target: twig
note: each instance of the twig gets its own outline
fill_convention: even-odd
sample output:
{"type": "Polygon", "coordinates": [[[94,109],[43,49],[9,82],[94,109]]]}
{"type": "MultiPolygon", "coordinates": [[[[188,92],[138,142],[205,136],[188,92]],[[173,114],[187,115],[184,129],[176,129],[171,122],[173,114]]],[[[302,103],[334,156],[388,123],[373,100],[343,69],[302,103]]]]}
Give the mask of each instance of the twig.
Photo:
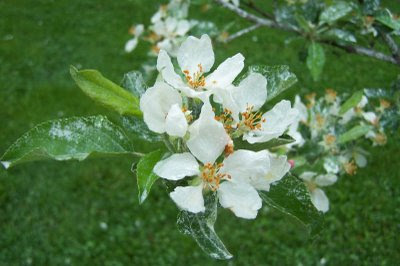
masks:
{"type": "Polygon", "coordinates": [[[231,35],[227,38],[226,38],[224,42],[226,43],[231,41],[237,38],[254,30],[260,27],[262,25],[258,24],[255,24],[247,28],[241,30],[231,35]]]}
{"type": "Polygon", "coordinates": [[[261,15],[269,19],[274,20],[274,16],[268,13],[261,9],[257,6],[255,5],[253,1],[249,0],[248,2],[243,2],[243,4],[252,9],[261,15]]]}
{"type": "MultiPolygon", "coordinates": [[[[225,8],[230,10],[234,12],[241,17],[245,19],[253,22],[261,26],[283,30],[293,32],[300,35],[303,33],[295,29],[278,23],[272,20],[264,18],[259,17],[229,3],[222,0],[213,0],[225,8]]],[[[395,57],[391,56],[375,50],[364,47],[358,46],[348,46],[339,44],[333,41],[321,40],[316,41],[327,44],[341,49],[349,53],[353,53],[366,56],[395,64],[400,66],[400,62],[395,59],[395,57]]]]}
{"type": "Polygon", "coordinates": [[[395,59],[398,64],[400,64],[400,50],[398,46],[391,36],[389,34],[381,32],[381,35],[384,40],[388,46],[392,53],[393,58],[395,59]]]}

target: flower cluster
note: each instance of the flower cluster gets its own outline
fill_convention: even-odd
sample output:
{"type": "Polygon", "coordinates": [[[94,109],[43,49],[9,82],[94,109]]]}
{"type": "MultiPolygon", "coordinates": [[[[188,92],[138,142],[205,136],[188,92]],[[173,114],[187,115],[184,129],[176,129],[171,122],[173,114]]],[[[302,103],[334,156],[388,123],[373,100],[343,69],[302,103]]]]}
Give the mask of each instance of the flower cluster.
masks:
{"type": "MultiPolygon", "coordinates": [[[[186,19],[188,15],[189,1],[183,0],[171,0],[168,4],[160,6],[158,11],[152,16],[148,35],[143,38],[152,44],[151,54],[156,56],[161,49],[162,49],[175,56],[182,39],[197,22],[195,21],[190,21],[186,19]]],[[[139,39],[144,32],[144,26],[141,24],[131,26],[130,33],[134,37],[128,41],[125,46],[125,52],[131,52],[136,48],[139,39]]]]}
{"type": "Polygon", "coordinates": [[[294,156],[295,170],[305,182],[309,190],[312,201],[317,209],[324,212],[329,211],[329,200],[323,191],[317,187],[329,186],[336,182],[339,176],[343,174],[354,175],[359,167],[365,167],[367,163],[366,156],[368,152],[361,148],[359,142],[363,139],[370,139],[373,145],[386,145],[386,136],[380,120],[386,109],[390,107],[390,102],[380,98],[380,106],[374,109],[363,92],[358,92],[345,102],[338,96],[336,91],[327,89],[324,97],[316,99],[316,93],[306,95],[306,105],[302,101],[298,95],[295,99],[294,108],[299,112],[298,120],[290,126],[288,134],[293,137],[296,141],[288,145],[290,156],[294,156]]]}
{"type": "Polygon", "coordinates": [[[233,82],[244,68],[244,56],[239,53],[227,59],[208,75],[214,64],[215,59],[211,41],[207,34],[198,38],[190,36],[182,43],[177,52],[177,62],[179,66],[179,73],[175,72],[175,68],[167,51],[160,50],[157,61],[157,68],[160,74],[155,84],[144,93],[140,100],[140,108],[143,113],[143,118],[150,130],[163,135],[168,148],[172,154],[157,163],[153,170],[159,177],[175,183],[176,187],[170,194],[171,199],[182,209],[194,213],[205,212],[204,197],[205,193],[217,193],[220,205],[233,211],[236,216],[249,219],[254,219],[263,204],[257,191],[268,191],[272,183],[281,179],[291,169],[286,156],[277,156],[266,150],[256,151],[241,149],[235,150],[234,139],[241,139],[251,144],[265,142],[280,136],[297,120],[298,110],[291,108],[290,101],[282,100],[269,111],[262,114],[261,108],[267,99],[267,79],[259,73],[249,73],[237,84],[233,82]]]}

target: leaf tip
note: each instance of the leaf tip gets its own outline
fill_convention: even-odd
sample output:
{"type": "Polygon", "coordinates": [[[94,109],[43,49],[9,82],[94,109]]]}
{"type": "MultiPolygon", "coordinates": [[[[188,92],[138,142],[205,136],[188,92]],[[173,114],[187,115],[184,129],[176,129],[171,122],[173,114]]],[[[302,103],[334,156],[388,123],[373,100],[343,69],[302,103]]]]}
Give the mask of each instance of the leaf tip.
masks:
{"type": "Polygon", "coordinates": [[[7,161],[1,161],[1,163],[6,170],[11,166],[11,162],[7,161]]]}
{"type": "Polygon", "coordinates": [[[148,194],[146,189],[144,189],[142,193],[139,194],[139,204],[142,204],[146,199],[148,194]]]}

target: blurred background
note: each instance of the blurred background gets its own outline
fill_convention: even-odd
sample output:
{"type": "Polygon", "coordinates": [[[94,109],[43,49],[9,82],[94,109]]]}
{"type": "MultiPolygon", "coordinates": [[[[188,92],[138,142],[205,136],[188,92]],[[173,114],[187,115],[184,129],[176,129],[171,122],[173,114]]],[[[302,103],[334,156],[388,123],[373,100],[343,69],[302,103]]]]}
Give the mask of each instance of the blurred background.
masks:
{"type": "MultiPolygon", "coordinates": [[[[326,191],[331,203],[331,209],[325,216],[325,229],[317,239],[309,239],[306,231],[298,222],[264,206],[256,220],[250,221],[235,218],[229,211],[222,210],[215,230],[235,257],[227,262],[212,261],[203,253],[192,239],[179,233],[175,224],[178,211],[160,183],[155,186],[151,195],[141,207],[138,203],[135,176],[129,171],[134,158],[99,159],[82,162],[35,162],[7,170],[0,169],[0,265],[187,265],[220,265],[262,265],[266,264],[289,265],[397,265],[400,260],[400,179],[399,134],[388,137],[388,145],[382,148],[365,147],[371,152],[368,167],[359,170],[356,176],[346,176],[326,191]]],[[[125,54],[123,47],[129,38],[128,29],[132,24],[141,23],[148,25],[151,17],[165,1],[145,0],[122,0],[118,1],[96,0],[1,0],[0,5],[0,116],[1,120],[0,149],[1,154],[21,135],[38,123],[54,118],[100,114],[114,115],[90,100],[75,85],[68,72],[71,64],[81,68],[95,68],[118,84],[125,72],[138,69],[147,58],[148,45],[142,41],[132,54],[125,54]]],[[[327,49],[327,64],[320,82],[313,82],[300,52],[306,46],[301,40],[285,46],[288,33],[261,28],[228,44],[215,43],[216,64],[239,51],[246,57],[245,64],[288,64],[300,81],[282,97],[291,98],[298,93],[316,92],[322,95],[327,87],[341,92],[351,92],[364,88],[386,88],[399,75],[399,67],[364,57],[327,49]]],[[[210,20],[221,26],[231,22],[239,29],[250,25],[245,21],[210,2],[210,9],[204,14],[197,5],[191,6],[190,14],[195,19],[210,20]]],[[[396,0],[386,0],[381,3],[396,13],[400,13],[400,3],[396,0]]]]}

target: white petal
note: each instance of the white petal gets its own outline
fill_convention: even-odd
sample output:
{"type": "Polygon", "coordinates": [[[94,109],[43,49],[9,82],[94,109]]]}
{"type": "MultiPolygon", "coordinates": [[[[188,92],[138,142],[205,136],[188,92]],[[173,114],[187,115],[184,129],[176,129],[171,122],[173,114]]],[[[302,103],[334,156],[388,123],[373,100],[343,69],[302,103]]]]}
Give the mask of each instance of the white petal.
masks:
{"type": "Polygon", "coordinates": [[[136,37],[139,37],[143,34],[144,30],[144,26],[143,24],[139,24],[135,26],[135,29],[134,33],[136,37]]]}
{"type": "Polygon", "coordinates": [[[168,113],[172,105],[178,104],[179,108],[182,104],[182,99],[178,91],[175,90],[167,84],[163,82],[156,82],[154,86],[146,90],[146,91],[142,96],[140,100],[140,109],[143,113],[143,118],[149,129],[155,132],[160,133],[165,133],[165,120],[168,113]]]}
{"type": "Polygon", "coordinates": [[[183,112],[178,104],[174,104],[170,109],[166,118],[166,132],[171,136],[181,137],[185,136],[188,126],[188,124],[185,116],[183,112]]]}
{"type": "Polygon", "coordinates": [[[367,161],[366,157],[362,154],[358,152],[353,154],[354,158],[357,165],[358,166],[362,168],[366,166],[367,165],[367,161]]]}
{"type": "Polygon", "coordinates": [[[176,88],[184,87],[186,86],[179,75],[175,73],[173,65],[169,56],[166,51],[162,50],[159,51],[157,62],[157,69],[162,75],[163,79],[173,87],[176,88]]]}
{"type": "Polygon", "coordinates": [[[272,154],[269,155],[270,164],[270,168],[268,172],[262,176],[261,176],[257,178],[253,178],[250,183],[255,189],[260,190],[269,191],[270,185],[275,182],[283,178],[290,169],[290,165],[287,161],[287,157],[285,156],[276,156],[272,154]]]}
{"type": "Polygon", "coordinates": [[[166,29],[167,33],[171,33],[175,32],[176,28],[177,28],[178,22],[176,18],[172,17],[168,17],[165,21],[166,29]]]}
{"type": "Polygon", "coordinates": [[[192,154],[203,163],[214,163],[216,159],[220,156],[224,149],[227,144],[229,143],[230,139],[221,123],[215,120],[215,115],[209,102],[206,101],[203,106],[201,112],[199,119],[192,123],[192,124],[189,128],[190,135],[190,139],[187,141],[187,145],[192,154]]]}
{"type": "Polygon", "coordinates": [[[259,73],[252,73],[244,79],[234,91],[233,97],[239,106],[241,112],[245,112],[247,107],[252,106],[254,111],[258,110],[262,107],[265,102],[267,98],[267,79],[259,73]]]}
{"type": "Polygon", "coordinates": [[[292,123],[296,122],[298,112],[296,109],[292,108],[290,102],[286,100],[282,100],[277,104],[269,111],[263,115],[263,119],[265,119],[265,122],[262,122],[261,130],[254,130],[247,133],[242,138],[246,140],[250,143],[265,142],[274,138],[281,136],[287,129],[292,123]]]}
{"type": "Polygon", "coordinates": [[[305,172],[303,172],[299,177],[304,180],[307,181],[311,181],[313,178],[314,177],[317,175],[315,172],[311,172],[307,171],[305,172]]]}
{"type": "Polygon", "coordinates": [[[202,193],[203,188],[203,184],[201,183],[200,185],[196,186],[189,186],[183,187],[179,186],[175,188],[173,192],[170,193],[170,196],[175,203],[176,203],[178,207],[186,211],[192,212],[193,213],[197,213],[205,211],[204,200],[202,193]]]}
{"type": "Polygon", "coordinates": [[[203,36],[199,39],[193,36],[189,36],[186,41],[184,41],[179,49],[177,58],[179,66],[183,71],[188,70],[191,76],[199,70],[199,66],[200,64],[204,72],[208,72],[214,64],[214,53],[212,47],[211,40],[208,35],[201,35],[203,36]]]}
{"type": "Polygon", "coordinates": [[[342,119],[338,122],[341,124],[346,124],[348,122],[356,115],[353,108],[352,108],[346,112],[346,113],[342,115],[342,119]]]}
{"type": "Polygon", "coordinates": [[[362,108],[366,106],[367,103],[368,105],[368,98],[364,95],[363,95],[361,100],[358,104],[357,107],[362,108]]]}
{"type": "Polygon", "coordinates": [[[217,69],[206,78],[206,87],[211,89],[214,88],[224,88],[232,83],[233,81],[242,70],[244,66],[244,58],[242,54],[239,53],[234,56],[227,59],[219,65],[217,69]]]}
{"type": "Polygon", "coordinates": [[[129,53],[133,51],[136,47],[138,43],[138,39],[136,37],[131,39],[125,44],[125,52],[129,53]]]}
{"type": "Polygon", "coordinates": [[[310,194],[311,200],[316,209],[323,212],[327,212],[329,209],[329,200],[323,190],[316,188],[310,194]]]}
{"type": "Polygon", "coordinates": [[[299,114],[298,116],[299,120],[303,122],[307,122],[308,118],[308,114],[307,107],[303,104],[299,95],[296,95],[295,98],[295,102],[293,108],[297,109],[299,114]]]}
{"type": "Polygon", "coordinates": [[[268,172],[270,167],[270,163],[269,156],[267,151],[262,151],[256,152],[248,150],[237,150],[223,161],[223,166],[220,170],[220,173],[225,173],[230,175],[233,180],[238,180],[249,183],[253,180],[258,180],[256,179],[263,178],[268,172]]]}
{"type": "Polygon", "coordinates": [[[329,186],[333,184],[337,181],[337,176],[334,174],[325,174],[323,175],[318,175],[315,179],[315,184],[317,184],[319,186],[329,186]]]}
{"type": "Polygon", "coordinates": [[[164,39],[163,41],[159,42],[156,44],[157,46],[160,50],[160,51],[163,50],[168,52],[169,54],[172,48],[172,44],[170,39],[164,39]]]}
{"type": "Polygon", "coordinates": [[[189,21],[185,20],[180,20],[178,23],[176,31],[176,34],[179,36],[184,36],[190,29],[190,25],[189,21]]]}
{"type": "Polygon", "coordinates": [[[175,154],[163,160],[158,162],[155,166],[153,170],[157,175],[163,178],[170,180],[179,180],[187,176],[197,175],[200,173],[199,169],[199,165],[195,158],[191,154],[187,152],[188,153],[175,154]]]}
{"type": "Polygon", "coordinates": [[[218,193],[219,201],[222,207],[227,208],[234,212],[237,217],[248,219],[252,219],[256,218],[258,210],[262,207],[262,202],[257,192],[253,187],[248,184],[244,183],[237,183],[226,181],[221,184],[219,188],[218,193]]]}
{"type": "Polygon", "coordinates": [[[373,124],[374,123],[377,121],[377,117],[375,113],[373,112],[363,112],[362,115],[364,119],[373,124]]]}

